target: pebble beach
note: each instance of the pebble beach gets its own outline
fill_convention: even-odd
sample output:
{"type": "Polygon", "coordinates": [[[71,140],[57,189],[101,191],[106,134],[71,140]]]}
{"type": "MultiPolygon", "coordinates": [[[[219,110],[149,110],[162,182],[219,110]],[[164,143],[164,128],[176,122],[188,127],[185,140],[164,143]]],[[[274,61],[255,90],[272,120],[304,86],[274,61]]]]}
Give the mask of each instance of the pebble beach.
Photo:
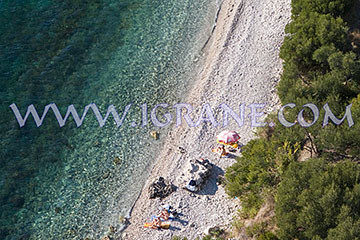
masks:
{"type": "MultiPolygon", "coordinates": [[[[229,121],[229,125],[224,129],[221,125],[217,127],[207,124],[192,128],[184,124],[178,127],[173,127],[166,136],[159,136],[165,138],[165,143],[159,153],[151,172],[150,176],[144,184],[143,189],[130,213],[129,224],[122,235],[122,239],[146,239],[153,240],[170,239],[175,236],[187,237],[189,239],[201,238],[209,228],[219,226],[230,230],[232,220],[237,214],[237,209],[241,208],[241,203],[236,199],[230,199],[225,192],[223,186],[217,184],[217,179],[235,162],[235,158],[241,154],[239,151],[221,158],[210,150],[215,146],[216,135],[225,129],[237,131],[241,137],[240,141],[242,145],[254,138],[256,129],[251,124],[249,105],[254,104],[264,104],[262,111],[264,115],[258,118],[259,123],[264,119],[265,115],[279,108],[280,103],[276,93],[276,88],[282,69],[282,63],[279,57],[279,50],[284,37],[285,26],[290,20],[291,9],[289,0],[284,1],[274,0],[256,0],[252,1],[224,0],[219,9],[216,25],[212,34],[204,49],[204,60],[200,70],[195,79],[190,91],[187,93],[185,102],[191,104],[196,110],[194,115],[198,115],[202,104],[209,103],[214,109],[221,104],[225,104],[237,110],[241,104],[245,104],[245,116],[244,123],[241,127],[234,121],[229,121]],[[192,193],[183,189],[184,184],[182,175],[186,170],[188,160],[206,158],[215,166],[212,174],[202,189],[197,193],[192,193]],[[171,228],[167,230],[155,230],[144,228],[144,223],[150,221],[151,216],[158,214],[160,205],[169,204],[177,210],[179,217],[171,223],[171,228]],[[149,199],[148,188],[160,175],[177,186],[177,190],[164,199],[149,199]]],[[[215,111],[214,115],[218,119],[222,119],[221,111],[215,111]]]]}

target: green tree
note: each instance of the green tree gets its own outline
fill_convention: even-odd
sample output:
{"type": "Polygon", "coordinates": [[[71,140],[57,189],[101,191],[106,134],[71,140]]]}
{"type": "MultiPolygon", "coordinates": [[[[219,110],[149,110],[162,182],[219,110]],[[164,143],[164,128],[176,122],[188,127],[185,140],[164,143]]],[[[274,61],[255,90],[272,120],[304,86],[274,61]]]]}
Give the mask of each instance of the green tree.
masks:
{"type": "MultiPolygon", "coordinates": [[[[301,163],[295,162],[291,163],[284,175],[276,197],[276,217],[279,230],[278,234],[281,239],[311,239],[316,236],[322,239],[332,236],[339,234],[344,224],[349,227],[360,220],[359,175],[360,167],[354,162],[346,161],[333,165],[321,159],[314,159],[301,163]],[[348,209],[353,214],[345,215],[343,209],[348,209]],[[350,217],[347,222],[343,222],[344,216],[350,217]]],[[[349,231],[354,234],[357,232],[349,231]]]]}
{"type": "MultiPolygon", "coordinates": [[[[345,206],[343,206],[337,220],[338,225],[334,228],[329,230],[328,239],[329,240],[345,240],[349,239],[358,240],[360,239],[360,221],[359,219],[355,220],[352,213],[350,208],[345,206]]],[[[359,187],[355,188],[358,192],[359,188],[359,187]]]]}
{"type": "Polygon", "coordinates": [[[296,64],[301,74],[303,74],[315,67],[321,66],[319,63],[320,50],[323,56],[326,49],[329,55],[336,48],[337,50],[344,51],[349,47],[347,39],[348,28],[345,22],[340,18],[335,18],[330,15],[327,15],[310,12],[309,14],[305,14],[298,17],[286,26],[285,32],[289,35],[285,37],[280,53],[280,57],[286,61],[284,62],[292,62],[296,64]],[[327,49],[323,48],[327,45],[327,49]]]}
{"type": "MultiPolygon", "coordinates": [[[[354,125],[350,129],[346,121],[342,125],[338,126],[330,124],[322,129],[319,133],[317,138],[316,143],[319,149],[323,152],[323,156],[329,159],[335,160],[346,157],[350,159],[357,159],[360,154],[360,122],[355,120],[360,119],[360,94],[358,97],[352,100],[349,104],[352,103],[351,109],[352,117],[354,121],[354,125]]],[[[344,114],[345,106],[343,106],[340,114],[336,116],[341,119],[344,114]]]]}
{"type": "Polygon", "coordinates": [[[353,0],[292,0],[292,13],[293,17],[295,17],[302,13],[315,12],[322,14],[331,14],[334,16],[343,16],[346,11],[354,2],[353,0]]]}
{"type": "MultiPolygon", "coordinates": [[[[284,69],[277,89],[282,104],[295,103],[296,107],[292,109],[288,108],[284,114],[289,122],[296,122],[298,113],[306,103],[314,103],[320,110],[319,121],[309,128],[304,128],[297,124],[289,128],[282,126],[273,114],[266,120],[276,122],[275,128],[266,128],[259,133],[260,139],[252,140],[244,149],[243,154],[232,167],[227,169],[226,178],[226,190],[230,196],[238,196],[242,202],[242,207],[254,215],[263,202],[265,191],[275,193],[276,203],[276,219],[279,230],[277,235],[281,239],[359,239],[360,203],[359,166],[352,161],[358,161],[360,153],[360,126],[355,119],[360,119],[360,62],[358,56],[352,51],[348,35],[349,28],[342,18],[354,1],[350,0],[292,0],[293,21],[286,26],[286,36],[279,55],[284,61],[284,69]],[[322,123],[325,112],[322,106],[327,103],[336,117],[341,119],[345,112],[345,107],[352,103],[352,113],[355,125],[349,129],[346,121],[340,126],[331,123],[323,128],[322,123]],[[296,161],[298,150],[307,147],[309,143],[318,159],[311,159],[301,163],[296,161]]],[[[312,111],[304,110],[304,120],[312,121],[313,117],[312,111]]]]}
{"type": "Polygon", "coordinates": [[[256,139],[249,142],[244,148],[242,156],[236,160],[238,161],[227,169],[225,176],[226,178],[226,192],[232,197],[239,197],[242,202],[242,206],[245,214],[252,215],[256,214],[257,210],[262,206],[262,199],[264,191],[277,185],[280,180],[280,175],[295,158],[298,147],[296,144],[294,149],[288,142],[283,143],[274,141],[269,141],[265,139],[256,139]]]}

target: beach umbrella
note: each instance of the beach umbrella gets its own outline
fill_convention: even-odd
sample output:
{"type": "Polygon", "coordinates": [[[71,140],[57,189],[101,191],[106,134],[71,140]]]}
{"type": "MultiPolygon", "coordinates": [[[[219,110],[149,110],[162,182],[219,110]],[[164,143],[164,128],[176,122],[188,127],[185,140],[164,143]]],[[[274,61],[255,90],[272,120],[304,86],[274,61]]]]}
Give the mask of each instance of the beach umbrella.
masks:
{"type": "Polygon", "coordinates": [[[222,131],[217,137],[217,142],[222,144],[231,145],[237,142],[240,138],[240,136],[235,131],[231,131],[225,130],[226,131],[222,131]]]}

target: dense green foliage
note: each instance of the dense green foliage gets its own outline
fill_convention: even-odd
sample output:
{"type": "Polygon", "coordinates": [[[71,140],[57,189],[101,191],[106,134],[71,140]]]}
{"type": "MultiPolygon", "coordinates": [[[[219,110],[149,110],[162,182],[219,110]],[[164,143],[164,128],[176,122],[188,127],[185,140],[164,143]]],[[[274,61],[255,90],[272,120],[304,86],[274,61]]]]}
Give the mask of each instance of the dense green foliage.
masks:
{"type": "Polygon", "coordinates": [[[330,14],[334,16],[343,16],[346,10],[351,6],[354,1],[352,0],[292,0],[292,13],[293,17],[295,17],[301,14],[305,14],[310,12],[314,12],[322,14],[330,14]]]}
{"type": "MultiPolygon", "coordinates": [[[[340,13],[344,14],[342,6],[349,6],[352,1],[323,1],[307,2],[293,1],[292,5],[295,9],[301,7],[307,11],[298,11],[292,22],[287,26],[286,30],[289,35],[285,38],[280,55],[284,60],[284,70],[278,88],[279,96],[283,104],[293,102],[298,106],[287,113],[288,119],[295,120],[297,114],[305,103],[315,103],[320,110],[327,103],[334,114],[341,119],[345,112],[345,108],[351,103],[353,104],[351,109],[354,119],[359,116],[359,106],[357,97],[360,92],[360,59],[351,49],[347,25],[342,19],[340,13]],[[322,7],[326,2],[328,6],[333,4],[339,12],[334,12],[322,7]],[[321,11],[317,8],[326,9],[321,11]]],[[[359,138],[356,129],[360,129],[358,124],[349,129],[345,122],[340,126],[331,124],[323,129],[321,121],[324,116],[324,111],[321,111],[320,122],[305,130],[298,126],[289,129],[278,127],[275,138],[292,142],[303,142],[310,138],[315,146],[316,153],[330,160],[338,160],[339,156],[346,156],[352,159],[356,157],[355,154],[360,152],[359,138]],[[327,154],[331,152],[337,154],[327,154]]],[[[307,119],[312,119],[312,114],[307,114],[307,119]]]]}
{"type": "Polygon", "coordinates": [[[314,55],[322,57],[322,61],[328,55],[337,50],[345,50],[347,46],[343,44],[346,42],[348,28],[341,18],[335,18],[329,15],[325,15],[316,13],[309,13],[311,14],[301,15],[287,25],[285,30],[289,35],[285,37],[285,40],[281,49],[280,56],[282,58],[288,63],[295,63],[302,73],[319,65],[314,59],[314,55]]]}
{"type": "Polygon", "coordinates": [[[303,163],[295,162],[290,164],[278,189],[276,213],[278,225],[280,226],[279,235],[280,239],[311,239],[316,236],[319,239],[356,239],[360,233],[360,228],[358,228],[360,221],[360,168],[358,164],[347,161],[332,165],[321,159],[313,159],[303,163]],[[347,231],[343,231],[346,225],[347,231]]]}
{"type": "MultiPolygon", "coordinates": [[[[296,107],[285,111],[284,115],[287,120],[297,124],[288,128],[281,125],[274,115],[268,117],[276,123],[275,128],[267,128],[260,131],[259,138],[248,143],[241,156],[233,166],[228,169],[226,175],[226,189],[229,195],[238,197],[242,203],[242,209],[246,212],[245,217],[254,216],[262,205],[266,197],[271,196],[275,199],[277,234],[280,239],[360,239],[360,191],[359,176],[360,170],[358,165],[360,150],[360,125],[357,121],[360,117],[360,61],[351,41],[348,24],[343,20],[347,11],[354,4],[354,0],[292,0],[292,22],[286,26],[286,35],[279,55],[284,61],[284,68],[278,88],[278,94],[283,104],[295,103],[296,107]],[[301,127],[297,121],[298,112],[308,103],[314,103],[320,111],[320,118],[315,124],[307,128],[301,127]],[[343,118],[346,107],[352,104],[351,111],[355,124],[349,129],[348,119],[344,120],[340,126],[330,122],[327,126],[323,126],[325,111],[323,107],[325,103],[339,120],[343,118]],[[311,153],[311,159],[304,162],[297,161],[306,152],[311,153]]],[[[305,121],[311,122],[315,116],[307,108],[304,112],[305,121]]]]}
{"type": "Polygon", "coordinates": [[[295,153],[299,148],[292,149],[288,143],[281,145],[273,141],[268,141],[265,139],[251,140],[244,148],[244,151],[242,157],[238,158],[236,163],[227,169],[226,175],[227,183],[226,188],[230,197],[238,197],[242,202],[243,214],[252,216],[255,214],[262,204],[263,195],[266,189],[277,184],[279,181],[279,175],[287,166],[291,162],[295,161],[295,153]]]}
{"type": "Polygon", "coordinates": [[[267,232],[262,234],[256,239],[259,240],[278,240],[278,237],[274,234],[271,232],[267,232]]]}

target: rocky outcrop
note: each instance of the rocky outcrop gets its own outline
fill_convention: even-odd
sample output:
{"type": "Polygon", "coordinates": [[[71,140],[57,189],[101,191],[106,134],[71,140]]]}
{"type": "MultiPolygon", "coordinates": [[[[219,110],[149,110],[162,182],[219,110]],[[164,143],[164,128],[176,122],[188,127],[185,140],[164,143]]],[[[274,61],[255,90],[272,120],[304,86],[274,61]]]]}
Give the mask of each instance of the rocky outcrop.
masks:
{"type": "Polygon", "coordinates": [[[176,188],[173,184],[168,181],[166,181],[163,177],[159,177],[158,180],[154,181],[149,187],[148,191],[151,199],[158,197],[160,198],[164,198],[166,197],[176,190],[176,188]]]}

